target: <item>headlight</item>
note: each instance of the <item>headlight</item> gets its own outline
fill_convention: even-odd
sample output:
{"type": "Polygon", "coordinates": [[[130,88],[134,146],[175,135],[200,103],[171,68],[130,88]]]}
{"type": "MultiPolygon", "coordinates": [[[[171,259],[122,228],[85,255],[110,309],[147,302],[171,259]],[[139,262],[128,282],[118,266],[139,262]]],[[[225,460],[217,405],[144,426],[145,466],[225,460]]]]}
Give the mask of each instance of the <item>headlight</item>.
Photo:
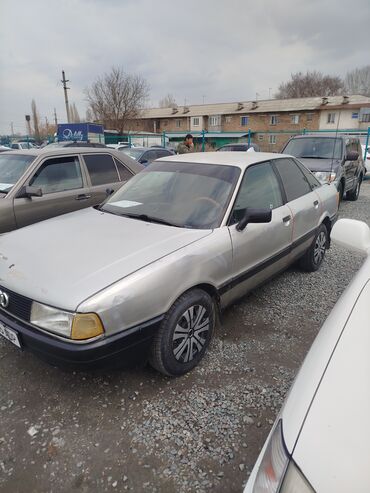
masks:
{"type": "Polygon", "coordinates": [[[333,182],[336,178],[336,173],[332,172],[313,172],[313,173],[318,180],[322,183],[329,183],[333,182]]]}
{"type": "Polygon", "coordinates": [[[104,327],[98,315],[91,313],[74,313],[61,310],[33,301],[32,305],[30,322],[34,325],[54,333],[76,340],[83,340],[98,336],[104,333],[104,327]]]}
{"type": "Polygon", "coordinates": [[[313,489],[304,477],[288,454],[283,438],[281,419],[277,424],[271,436],[257,473],[255,483],[253,489],[253,493],[293,493],[297,491],[301,493],[314,493],[313,489]]]}

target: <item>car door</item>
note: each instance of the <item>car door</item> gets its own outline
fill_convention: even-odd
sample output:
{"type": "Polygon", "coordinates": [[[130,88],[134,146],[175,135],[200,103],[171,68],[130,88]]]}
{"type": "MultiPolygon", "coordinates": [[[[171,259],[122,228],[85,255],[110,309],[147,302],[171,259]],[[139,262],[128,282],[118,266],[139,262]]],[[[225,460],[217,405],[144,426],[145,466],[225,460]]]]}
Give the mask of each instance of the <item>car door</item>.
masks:
{"type": "Polygon", "coordinates": [[[95,205],[99,204],[105,200],[107,196],[112,190],[115,191],[122,185],[119,172],[118,172],[116,164],[112,156],[105,153],[91,153],[82,155],[86,166],[90,181],[91,205],[95,205]]]}
{"type": "Polygon", "coordinates": [[[17,227],[22,227],[45,219],[77,210],[88,206],[87,199],[89,195],[89,190],[84,180],[80,161],[78,155],[66,155],[68,156],[48,158],[41,162],[39,166],[32,176],[23,184],[41,189],[42,193],[42,197],[33,197],[29,198],[17,197],[14,200],[14,209],[17,227]]]}
{"type": "MultiPolygon", "coordinates": [[[[309,181],[295,160],[291,158],[282,158],[274,160],[273,164],[281,178],[286,197],[287,203],[291,213],[293,227],[292,232],[292,249],[291,260],[305,252],[312,242],[319,224],[321,213],[321,203],[319,195],[314,190],[314,186],[309,183],[309,181]]],[[[314,183],[316,183],[316,178],[312,177],[314,183]]]]}
{"type": "Polygon", "coordinates": [[[224,294],[223,301],[226,305],[277,272],[287,268],[291,243],[292,227],[292,219],[290,210],[284,203],[281,187],[277,176],[270,162],[264,162],[250,167],[246,170],[229,219],[229,231],[231,239],[233,252],[232,277],[228,285],[223,288],[224,294]],[[262,224],[250,224],[242,231],[238,231],[236,226],[245,214],[246,208],[272,209],[272,219],[270,223],[262,224]]]}

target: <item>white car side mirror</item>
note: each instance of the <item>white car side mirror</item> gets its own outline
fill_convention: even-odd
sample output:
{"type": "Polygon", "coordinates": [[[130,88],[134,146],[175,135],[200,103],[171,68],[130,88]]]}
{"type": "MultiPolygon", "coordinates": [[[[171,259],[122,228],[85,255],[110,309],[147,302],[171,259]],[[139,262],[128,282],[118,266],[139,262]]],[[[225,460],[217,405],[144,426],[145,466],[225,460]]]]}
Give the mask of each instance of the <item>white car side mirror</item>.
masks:
{"type": "Polygon", "coordinates": [[[334,225],[332,229],[331,236],[332,241],[336,244],[344,247],[350,250],[352,250],[369,255],[370,253],[370,229],[368,225],[361,221],[350,219],[339,219],[334,225]]]}

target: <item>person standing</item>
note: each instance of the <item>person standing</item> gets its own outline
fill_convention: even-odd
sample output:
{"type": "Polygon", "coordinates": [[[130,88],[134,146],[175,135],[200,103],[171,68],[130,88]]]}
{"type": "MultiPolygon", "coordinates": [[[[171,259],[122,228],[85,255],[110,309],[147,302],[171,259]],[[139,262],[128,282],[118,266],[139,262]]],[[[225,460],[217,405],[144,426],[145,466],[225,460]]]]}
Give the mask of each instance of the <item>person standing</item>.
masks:
{"type": "Polygon", "coordinates": [[[191,134],[187,134],[185,137],[184,141],[179,144],[177,148],[177,152],[178,154],[182,154],[194,152],[194,148],[193,137],[191,134]]]}

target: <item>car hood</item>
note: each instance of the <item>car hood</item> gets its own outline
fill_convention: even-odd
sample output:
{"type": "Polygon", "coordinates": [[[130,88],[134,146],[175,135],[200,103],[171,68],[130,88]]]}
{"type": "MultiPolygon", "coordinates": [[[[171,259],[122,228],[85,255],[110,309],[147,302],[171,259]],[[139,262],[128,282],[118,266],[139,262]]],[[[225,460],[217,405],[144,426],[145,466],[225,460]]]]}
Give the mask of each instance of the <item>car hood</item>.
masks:
{"type": "Polygon", "coordinates": [[[303,158],[299,158],[299,159],[309,170],[313,172],[318,171],[336,171],[338,168],[340,164],[340,160],[325,159],[303,158]]]}
{"type": "MultiPolygon", "coordinates": [[[[336,306],[322,334],[316,339],[315,344],[303,366],[282,413],[284,436],[290,450],[294,447],[293,458],[315,490],[324,493],[334,492],[345,493],[349,491],[366,492],[370,491],[369,447],[370,435],[370,422],[369,418],[370,396],[368,382],[370,371],[370,360],[368,354],[370,343],[370,332],[368,326],[368,301],[370,297],[370,280],[362,290],[358,288],[364,280],[361,273],[361,283],[355,282],[336,306]],[[325,367],[323,355],[335,338],[324,348],[339,327],[340,336],[331,355],[327,354],[325,367]],[[322,373],[321,380],[316,379],[317,367],[322,373]],[[303,420],[302,403],[307,413],[303,420]],[[315,353],[316,365],[313,367],[315,353]],[[302,377],[307,379],[306,385],[302,377]]],[[[367,277],[370,270],[370,262],[367,260],[367,277]]]]}
{"type": "Polygon", "coordinates": [[[210,234],[212,230],[197,230],[173,227],[118,216],[91,208],[61,216],[0,236],[0,285],[37,301],[68,310],[74,311],[80,303],[100,290],[171,253],[210,234]]]}

